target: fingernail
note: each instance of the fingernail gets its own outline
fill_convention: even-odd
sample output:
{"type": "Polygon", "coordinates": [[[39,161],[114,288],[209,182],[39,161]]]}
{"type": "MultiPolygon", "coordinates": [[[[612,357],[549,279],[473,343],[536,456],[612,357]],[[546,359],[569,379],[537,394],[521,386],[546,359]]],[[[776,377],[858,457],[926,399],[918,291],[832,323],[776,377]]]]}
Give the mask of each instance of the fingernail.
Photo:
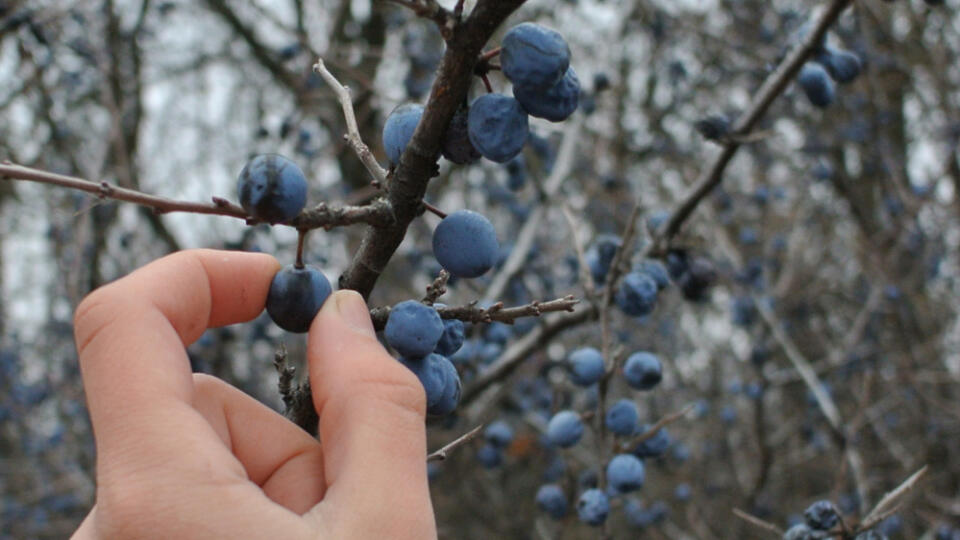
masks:
{"type": "Polygon", "coordinates": [[[370,336],[375,336],[374,329],[366,303],[361,295],[355,291],[349,290],[343,290],[335,293],[335,300],[337,311],[344,322],[354,329],[370,336]]]}

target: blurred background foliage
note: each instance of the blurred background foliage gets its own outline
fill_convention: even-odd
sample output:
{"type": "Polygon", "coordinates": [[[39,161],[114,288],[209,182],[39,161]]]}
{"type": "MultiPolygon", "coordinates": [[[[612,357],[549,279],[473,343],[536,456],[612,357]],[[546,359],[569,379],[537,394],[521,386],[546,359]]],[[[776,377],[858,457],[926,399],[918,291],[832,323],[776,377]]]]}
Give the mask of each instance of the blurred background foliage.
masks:
{"type": "MultiPolygon", "coordinates": [[[[617,380],[612,396],[634,398],[646,423],[694,403],[689,413],[669,427],[671,450],[648,463],[647,482],[637,497],[615,502],[608,529],[614,537],[687,538],[760,538],[767,533],[734,517],[736,507],[784,527],[812,501],[829,497],[853,520],[921,465],[931,465],[929,474],[911,503],[882,525],[892,538],[932,537],[940,526],[960,527],[960,326],[958,322],[958,244],[960,240],[960,18],[955,0],[934,7],[918,0],[858,1],[830,32],[829,43],[858,53],[866,70],[825,110],[813,108],[794,84],[776,101],[760,127],[762,137],[744,146],[726,172],[724,183],[696,211],[676,245],[713,261],[720,276],[708,299],[690,303],[673,286],[662,294],[654,315],[638,320],[612,313],[615,341],[627,351],[652,350],[664,361],[664,382],[653,392],[633,393],[617,380]],[[807,359],[837,407],[843,430],[832,429],[787,354],[807,359]],[[626,519],[629,503],[653,509],[649,525],[626,519]]],[[[381,160],[380,127],[388,112],[401,102],[425,100],[444,45],[433,24],[383,0],[169,0],[0,0],[0,159],[179,199],[207,201],[213,194],[235,200],[235,177],[251,153],[277,152],[295,159],[311,178],[309,201],[364,202],[374,194],[367,173],[343,141],[343,114],[332,93],[310,69],[318,56],[353,92],[361,133],[381,160]]],[[[530,19],[558,29],[569,42],[584,91],[580,113],[565,123],[534,122],[523,165],[442,166],[426,198],[447,212],[466,207],[486,214],[496,226],[506,258],[522,225],[543,208],[525,263],[494,298],[510,305],[583,293],[575,244],[588,248],[598,234],[622,232],[635,199],[643,202],[642,222],[655,224],[674,207],[718,147],[698,136],[693,123],[711,113],[735,117],[810,19],[816,1],[530,0],[502,28],[530,19]],[[564,142],[572,164],[559,191],[545,198],[542,189],[564,142]]],[[[239,219],[193,215],[157,215],[139,207],[38,184],[0,182],[0,538],[61,538],[72,532],[92,504],[94,451],[71,335],[72,310],[87,292],[171,251],[191,247],[263,250],[291,263],[297,235],[289,228],[246,227],[239,219]]],[[[545,416],[561,407],[587,410],[596,394],[569,385],[561,362],[574,347],[600,344],[595,321],[567,330],[539,349],[512,375],[464,407],[461,416],[430,427],[431,447],[438,447],[481,421],[506,420],[516,432],[499,465],[485,468],[476,458],[483,441],[470,443],[430,470],[442,538],[578,538],[598,535],[573,517],[556,524],[535,509],[534,492],[545,479],[559,479],[573,495],[599,467],[588,440],[564,454],[539,444],[545,416]]],[[[212,373],[279,408],[272,352],[283,341],[295,360],[303,357],[303,337],[284,334],[263,316],[250,324],[210,331],[189,349],[196,370],[212,373]]],[[[371,298],[371,307],[419,297],[438,269],[428,247],[435,217],[417,219],[371,298]]],[[[465,383],[539,321],[526,320],[514,326],[480,325],[471,329],[472,355],[463,366],[465,383]]],[[[359,227],[311,234],[309,256],[333,280],[345,268],[361,237],[359,227]]],[[[487,297],[492,276],[454,282],[444,302],[455,306],[487,297]]],[[[506,80],[492,73],[494,88],[509,92],[506,80]]]]}

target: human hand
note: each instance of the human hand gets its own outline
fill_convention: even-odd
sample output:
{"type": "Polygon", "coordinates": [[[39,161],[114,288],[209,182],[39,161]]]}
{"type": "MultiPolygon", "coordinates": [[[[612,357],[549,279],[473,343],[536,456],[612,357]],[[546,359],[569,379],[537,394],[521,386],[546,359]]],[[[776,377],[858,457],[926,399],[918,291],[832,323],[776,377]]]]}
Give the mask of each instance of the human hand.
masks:
{"type": "Polygon", "coordinates": [[[424,390],[414,375],[390,356],[377,341],[365,302],[352,290],[332,294],[312,324],[308,337],[309,376],[319,419],[320,442],[251,397],[214,377],[192,374],[185,348],[209,328],[251,320],[263,310],[269,285],[280,266],[270,255],[193,249],[167,256],[91,293],[75,311],[75,333],[83,380],[97,446],[96,504],[73,537],[78,538],[436,538],[436,531],[427,482],[424,390]]]}

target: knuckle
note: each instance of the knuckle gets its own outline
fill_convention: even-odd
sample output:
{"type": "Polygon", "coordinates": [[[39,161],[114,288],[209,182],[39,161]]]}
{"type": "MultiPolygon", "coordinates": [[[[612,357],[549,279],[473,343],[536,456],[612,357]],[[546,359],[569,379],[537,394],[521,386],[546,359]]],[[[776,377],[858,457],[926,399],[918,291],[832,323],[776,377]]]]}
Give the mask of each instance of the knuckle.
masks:
{"type": "Polygon", "coordinates": [[[80,303],[75,311],[73,322],[74,326],[74,332],[78,353],[82,353],[83,351],[103,329],[107,327],[117,319],[118,305],[123,303],[123,299],[117,292],[114,286],[106,286],[95,290],[86,296],[80,303]]]}
{"type": "Polygon", "coordinates": [[[403,413],[408,413],[419,418],[424,417],[426,412],[426,396],[423,386],[413,373],[397,362],[393,361],[388,368],[382,370],[374,376],[368,377],[359,381],[358,388],[359,392],[376,400],[390,404],[403,413]]]}

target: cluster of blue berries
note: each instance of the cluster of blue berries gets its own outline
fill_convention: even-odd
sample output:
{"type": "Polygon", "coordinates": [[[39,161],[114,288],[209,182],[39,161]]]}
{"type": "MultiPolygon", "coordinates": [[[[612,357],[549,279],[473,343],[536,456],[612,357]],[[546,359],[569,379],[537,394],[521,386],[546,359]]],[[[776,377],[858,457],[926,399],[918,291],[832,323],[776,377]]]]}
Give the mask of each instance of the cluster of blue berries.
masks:
{"type": "Polygon", "coordinates": [[[461,381],[456,368],[448,357],[459,350],[464,340],[464,326],[462,321],[454,319],[442,320],[435,307],[412,300],[397,303],[391,310],[384,331],[384,336],[388,344],[400,354],[399,361],[417,376],[425,390],[428,415],[443,416],[451,413],[459,403],[461,392],[461,381]]]}
{"type": "Polygon", "coordinates": [[[824,108],[830,105],[835,99],[836,92],[834,83],[847,84],[856,79],[862,71],[862,63],[859,57],[855,53],[822,44],[817,51],[813,61],[807,62],[801,69],[797,77],[797,81],[810,102],[817,107],[824,108]]]}
{"type": "MultiPolygon", "coordinates": [[[[533,23],[522,23],[512,28],[505,34],[499,54],[502,72],[513,85],[513,97],[495,93],[484,94],[456,112],[443,136],[441,143],[441,154],[455,164],[471,164],[483,157],[499,163],[510,163],[523,157],[519,155],[530,136],[529,115],[557,122],[567,119],[578,107],[581,85],[570,64],[570,50],[562,35],[550,29],[533,23]]],[[[494,228],[487,218],[474,212],[462,210],[446,216],[436,230],[433,239],[433,253],[442,267],[456,277],[475,278],[487,272],[496,262],[499,250],[494,228]]],[[[382,142],[389,161],[396,166],[413,136],[424,112],[423,105],[409,103],[400,105],[387,116],[382,133],[382,142]]],[[[523,182],[522,174],[515,174],[517,190],[523,182]]],[[[520,162],[514,169],[521,172],[524,166],[520,162]]]]}
{"type": "MultiPolygon", "coordinates": [[[[579,520],[594,527],[604,523],[611,509],[610,498],[627,495],[642,488],[647,477],[643,459],[660,457],[670,446],[670,436],[663,427],[652,433],[652,426],[640,423],[636,402],[624,397],[609,407],[603,420],[605,428],[628,444],[632,438],[638,438],[631,451],[616,454],[607,462],[605,470],[607,482],[606,490],[591,486],[581,492],[577,499],[576,509],[579,520]]],[[[632,389],[646,391],[655,388],[662,379],[662,364],[656,355],[645,351],[639,351],[629,356],[624,364],[622,373],[627,384],[632,389]]],[[[575,386],[590,387],[607,375],[603,355],[593,347],[576,349],[568,356],[566,365],[570,380],[575,386]]],[[[573,410],[565,409],[555,413],[548,422],[546,432],[546,443],[557,448],[569,448],[579,443],[583,436],[585,428],[581,415],[573,410]]],[[[541,485],[536,495],[536,502],[539,508],[554,519],[562,519],[568,514],[568,498],[562,487],[554,482],[541,485]]]]}
{"type": "MultiPolygon", "coordinates": [[[[830,500],[819,500],[807,507],[803,514],[803,521],[794,524],[783,535],[783,540],[824,540],[837,536],[830,531],[840,524],[840,515],[835,505],[830,500]]],[[[886,525],[890,521],[884,521],[876,528],[858,533],[854,540],[887,540],[886,525]]]]}

